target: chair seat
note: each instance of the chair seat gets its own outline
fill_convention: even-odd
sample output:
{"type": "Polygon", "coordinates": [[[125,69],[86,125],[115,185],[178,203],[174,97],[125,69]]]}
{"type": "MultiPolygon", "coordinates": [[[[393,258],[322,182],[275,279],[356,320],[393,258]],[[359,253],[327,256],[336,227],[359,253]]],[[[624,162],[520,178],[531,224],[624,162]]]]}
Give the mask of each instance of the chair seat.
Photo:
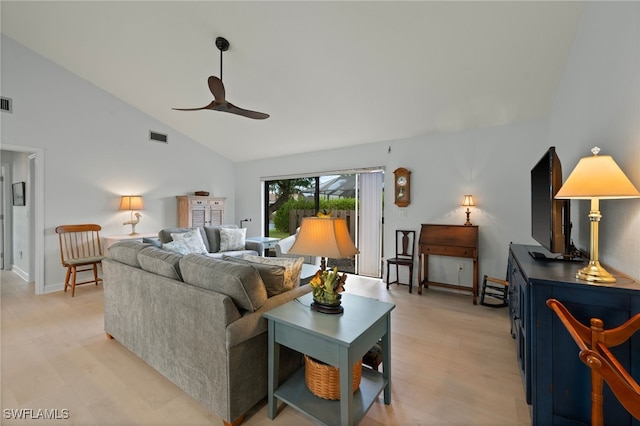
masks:
{"type": "Polygon", "coordinates": [[[89,257],[72,259],[68,259],[65,266],[80,266],[87,265],[99,262],[107,257],[105,256],[93,256],[89,257]]]}
{"type": "Polygon", "coordinates": [[[413,259],[399,258],[391,258],[387,260],[389,261],[388,262],[393,264],[408,265],[412,265],[413,263],[413,259]]]}

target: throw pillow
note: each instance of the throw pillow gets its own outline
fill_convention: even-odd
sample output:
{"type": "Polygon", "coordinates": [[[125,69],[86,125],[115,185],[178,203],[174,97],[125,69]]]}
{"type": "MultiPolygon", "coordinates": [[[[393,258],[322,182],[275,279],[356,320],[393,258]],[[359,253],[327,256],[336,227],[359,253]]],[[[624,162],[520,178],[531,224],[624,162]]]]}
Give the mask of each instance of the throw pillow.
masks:
{"type": "Polygon", "coordinates": [[[168,251],[179,254],[184,255],[188,254],[190,253],[190,249],[183,243],[178,241],[171,241],[173,242],[163,244],[161,248],[168,251]]]}
{"type": "Polygon", "coordinates": [[[180,233],[171,233],[171,237],[173,240],[173,242],[181,243],[188,248],[189,252],[184,254],[192,253],[201,254],[207,254],[207,249],[204,243],[201,235],[199,229],[194,229],[188,232],[180,233]]]}
{"type": "Polygon", "coordinates": [[[284,266],[259,263],[252,262],[241,258],[226,255],[222,257],[222,259],[229,262],[245,264],[253,267],[260,275],[264,283],[267,293],[267,297],[271,297],[280,294],[284,292],[285,271],[286,269],[284,266]]]}
{"type": "Polygon", "coordinates": [[[304,258],[279,258],[255,256],[247,254],[243,255],[243,259],[253,262],[271,265],[277,265],[285,267],[283,287],[283,292],[288,291],[300,285],[300,278],[303,262],[304,264],[304,258]]]}
{"type": "Polygon", "coordinates": [[[246,228],[220,228],[220,252],[230,251],[245,250],[246,228]]]}

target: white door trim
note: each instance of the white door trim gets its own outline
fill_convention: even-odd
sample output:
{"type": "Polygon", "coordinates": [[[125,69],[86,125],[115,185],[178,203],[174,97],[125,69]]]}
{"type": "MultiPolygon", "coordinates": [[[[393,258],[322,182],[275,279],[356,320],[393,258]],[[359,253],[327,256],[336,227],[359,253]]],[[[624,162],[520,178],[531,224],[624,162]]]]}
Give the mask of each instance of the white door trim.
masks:
{"type": "Polygon", "coordinates": [[[45,233],[44,222],[44,150],[41,148],[16,145],[2,144],[2,149],[8,151],[22,152],[32,154],[33,162],[35,165],[35,180],[33,190],[35,202],[34,208],[34,212],[35,217],[34,226],[35,257],[34,261],[35,267],[35,294],[37,295],[45,293],[44,272],[44,237],[45,233]]]}

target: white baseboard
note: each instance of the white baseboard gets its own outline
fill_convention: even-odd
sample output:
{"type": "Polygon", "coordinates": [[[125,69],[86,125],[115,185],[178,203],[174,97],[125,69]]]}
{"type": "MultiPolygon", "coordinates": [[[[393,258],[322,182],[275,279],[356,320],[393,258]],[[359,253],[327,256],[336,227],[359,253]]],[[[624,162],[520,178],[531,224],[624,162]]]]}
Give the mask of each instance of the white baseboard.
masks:
{"type": "Polygon", "coordinates": [[[45,294],[64,290],[64,283],[55,283],[57,284],[45,285],[45,286],[43,294],[45,294]]]}
{"type": "Polygon", "coordinates": [[[13,272],[25,281],[27,282],[31,282],[32,281],[28,273],[24,271],[16,265],[12,265],[11,270],[13,272]]]}

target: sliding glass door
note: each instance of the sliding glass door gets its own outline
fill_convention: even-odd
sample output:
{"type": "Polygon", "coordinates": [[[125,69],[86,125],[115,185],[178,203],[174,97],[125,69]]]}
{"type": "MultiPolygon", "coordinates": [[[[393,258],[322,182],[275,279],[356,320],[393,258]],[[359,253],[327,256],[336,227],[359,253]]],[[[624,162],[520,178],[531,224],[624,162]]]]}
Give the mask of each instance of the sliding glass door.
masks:
{"type": "Polygon", "coordinates": [[[284,238],[295,233],[301,222],[303,217],[317,216],[319,212],[345,218],[352,238],[361,254],[352,259],[328,259],[328,266],[332,267],[337,266],[340,271],[360,274],[375,277],[381,277],[382,217],[383,172],[378,170],[293,178],[265,180],[264,221],[264,235],[279,238],[284,238]]]}

